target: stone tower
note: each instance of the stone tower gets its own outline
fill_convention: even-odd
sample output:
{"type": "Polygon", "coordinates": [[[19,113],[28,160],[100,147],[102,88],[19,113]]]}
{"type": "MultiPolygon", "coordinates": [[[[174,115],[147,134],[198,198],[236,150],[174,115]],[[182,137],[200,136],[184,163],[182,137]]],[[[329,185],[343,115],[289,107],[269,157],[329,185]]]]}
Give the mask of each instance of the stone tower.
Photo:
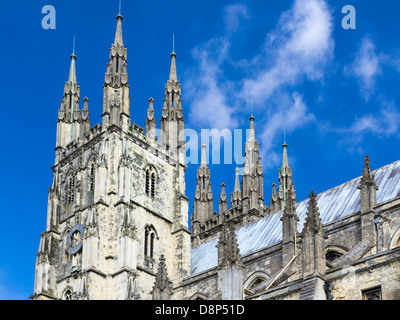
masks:
{"type": "Polygon", "coordinates": [[[115,38],[110,50],[103,88],[102,122],[90,128],[88,98],[84,98],[84,108],[79,110],[80,88],[77,84],[75,52],[71,57],[71,67],[57,121],[56,160],[53,168],[53,183],[49,190],[46,230],[42,233],[36,262],[34,294],[31,299],[152,299],[160,281],[156,271],[167,269],[171,287],[168,295],[178,295],[172,289],[190,273],[190,232],[188,228],[188,199],[185,194],[185,146],[178,136],[184,127],[181,93],[176,71],[175,51],[171,55],[170,75],[165,88],[165,97],[162,112],[162,128],[166,129],[159,143],[153,131],[156,130],[152,97],[146,121],[146,130],[131,121],[130,96],[127,67],[127,50],[123,42],[122,29],[123,15],[118,14],[115,38]]]}

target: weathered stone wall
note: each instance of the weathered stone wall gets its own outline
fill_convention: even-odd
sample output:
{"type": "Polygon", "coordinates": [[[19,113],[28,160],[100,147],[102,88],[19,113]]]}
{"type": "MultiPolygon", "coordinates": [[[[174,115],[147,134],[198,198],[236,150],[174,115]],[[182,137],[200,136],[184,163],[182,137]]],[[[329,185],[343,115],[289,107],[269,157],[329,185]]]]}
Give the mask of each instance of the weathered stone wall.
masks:
{"type": "Polygon", "coordinates": [[[382,300],[396,300],[400,299],[400,248],[396,248],[386,253],[371,256],[361,260],[357,263],[345,266],[338,270],[328,271],[327,278],[333,283],[334,287],[332,291],[335,300],[361,300],[363,291],[377,287],[381,287],[382,295],[382,300]]]}
{"type": "Polygon", "coordinates": [[[188,201],[185,195],[184,170],[186,166],[178,164],[160,151],[158,146],[152,148],[146,143],[143,135],[136,133],[133,144],[131,136],[125,134],[118,127],[112,127],[108,130],[100,133],[85,144],[80,143],[68,154],[64,152],[54,167],[54,182],[52,188],[58,192],[58,205],[54,205],[49,196],[48,223],[58,216],[55,236],[57,240],[53,242],[58,250],[52,249],[52,263],[56,270],[55,274],[56,280],[55,288],[48,290],[56,298],[61,298],[67,287],[74,293],[79,291],[82,276],[86,275],[90,299],[126,299],[128,277],[137,271],[136,279],[142,299],[151,299],[150,295],[161,254],[165,255],[168,274],[171,280],[182,278],[182,274],[188,274],[190,269],[190,235],[187,229],[188,221],[188,201]],[[94,228],[96,235],[95,240],[84,239],[85,246],[76,254],[70,256],[65,249],[68,232],[77,223],[86,225],[89,210],[95,210],[97,222],[94,228]],[[154,242],[154,254],[152,258],[144,256],[144,238],[146,226],[152,226],[157,235],[154,242]],[[133,238],[122,240],[122,227],[126,210],[131,210],[135,229],[133,238]],[[152,165],[157,174],[155,182],[155,193],[154,197],[145,193],[145,168],[152,165]],[[89,190],[91,163],[95,163],[95,179],[94,190],[89,190]],[[74,177],[72,189],[74,198],[71,204],[67,200],[71,193],[68,186],[70,176],[74,177]],[[136,258],[131,258],[132,252],[127,253],[123,247],[130,243],[129,248],[133,248],[136,258]],[[83,270],[82,264],[90,261],[90,270],[83,270]],[[138,262],[125,269],[123,260],[129,263],[138,262]],[[94,250],[95,245],[95,258],[93,253],[84,250],[94,250]],[[133,167],[132,180],[130,175],[132,163],[133,167]],[[86,260],[82,261],[83,254],[86,260]]]}

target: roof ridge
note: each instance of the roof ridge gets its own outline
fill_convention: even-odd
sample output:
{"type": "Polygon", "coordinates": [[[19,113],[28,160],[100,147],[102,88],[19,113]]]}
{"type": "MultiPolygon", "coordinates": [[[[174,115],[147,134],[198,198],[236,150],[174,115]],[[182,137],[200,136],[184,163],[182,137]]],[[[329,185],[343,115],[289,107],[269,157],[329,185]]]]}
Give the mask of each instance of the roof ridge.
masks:
{"type": "MultiPolygon", "coordinates": [[[[357,176],[359,177],[354,178],[329,189],[328,189],[317,194],[317,197],[332,190],[333,190],[355,181],[361,179],[362,175],[357,176]]],[[[397,160],[393,162],[376,169],[372,171],[372,172],[374,175],[377,171],[382,170],[387,167],[396,163],[400,162],[400,160],[397,160]]],[[[298,202],[296,205],[296,206],[305,201],[306,201],[310,200],[307,198],[303,200],[298,202]]],[[[281,211],[283,211],[282,209],[281,211]]]]}

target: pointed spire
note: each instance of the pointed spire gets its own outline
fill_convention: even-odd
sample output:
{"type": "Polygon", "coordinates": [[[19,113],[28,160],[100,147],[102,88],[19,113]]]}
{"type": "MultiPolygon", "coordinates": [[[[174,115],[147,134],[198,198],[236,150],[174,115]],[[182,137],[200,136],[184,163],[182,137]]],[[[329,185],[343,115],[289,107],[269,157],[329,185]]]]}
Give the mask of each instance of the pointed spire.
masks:
{"type": "Polygon", "coordinates": [[[174,50],[175,45],[174,34],[173,36],[173,50],[170,56],[171,56],[171,64],[169,80],[172,80],[177,81],[176,60],[175,62],[176,54],[174,50]]]}
{"type": "Polygon", "coordinates": [[[201,149],[202,147],[201,156],[201,167],[207,166],[207,162],[206,149],[207,148],[205,144],[202,144],[201,149]]]}
{"type": "Polygon", "coordinates": [[[153,108],[154,99],[151,97],[149,100],[149,107],[147,111],[147,116],[145,124],[146,136],[147,141],[151,144],[155,141],[156,135],[156,122],[154,114],[154,106],[153,108]]]}
{"type": "Polygon", "coordinates": [[[373,212],[376,204],[376,196],[378,188],[375,181],[375,177],[371,169],[370,163],[370,159],[367,154],[364,160],[364,165],[362,174],[358,188],[360,191],[361,210],[361,214],[373,212]]]}
{"type": "Polygon", "coordinates": [[[89,115],[88,104],[89,100],[86,96],[84,99],[84,107],[82,111],[81,112],[81,117],[82,121],[87,122],[89,122],[89,115]]]}
{"type": "Polygon", "coordinates": [[[303,236],[308,232],[312,231],[315,233],[319,233],[319,232],[323,233],[323,231],[318,205],[316,200],[317,196],[315,193],[315,191],[311,191],[310,196],[309,194],[308,208],[307,210],[305,223],[302,232],[303,236]]]}
{"type": "Polygon", "coordinates": [[[239,175],[239,169],[240,168],[236,167],[235,172],[235,185],[234,192],[240,192],[240,188],[239,175]]]}
{"type": "Polygon", "coordinates": [[[224,198],[225,197],[226,199],[226,194],[225,189],[226,185],[227,184],[223,183],[221,185],[221,200],[226,200],[222,198],[224,198]]]}
{"type": "Polygon", "coordinates": [[[364,164],[363,171],[360,183],[359,189],[363,188],[365,186],[372,186],[377,189],[376,183],[375,182],[374,175],[372,172],[370,164],[370,159],[368,155],[366,155],[364,161],[365,162],[364,164]]]}
{"type": "Polygon", "coordinates": [[[222,183],[221,186],[221,192],[219,204],[219,214],[222,214],[228,211],[228,204],[227,197],[225,189],[226,186],[225,183],[222,183]]]}
{"type": "Polygon", "coordinates": [[[119,13],[117,16],[117,27],[116,31],[114,44],[118,44],[123,45],[122,25],[123,16],[119,13]]]}
{"type": "Polygon", "coordinates": [[[77,58],[75,54],[75,35],[73,38],[73,52],[71,56],[71,60],[70,71],[68,81],[72,85],[77,83],[76,76],[76,62],[75,62],[77,58]]]}
{"type": "MultiPolygon", "coordinates": [[[[122,27],[122,15],[118,14],[117,19],[117,25],[114,42],[111,47],[110,51],[110,55],[109,62],[107,65],[107,70],[105,76],[105,86],[109,86],[116,89],[122,87],[128,87],[127,58],[127,50],[124,46],[123,42],[122,27]]],[[[112,97],[108,97],[107,101],[113,98],[112,97]]],[[[110,110],[102,110],[106,113],[110,110]]]]}
{"type": "Polygon", "coordinates": [[[285,201],[284,213],[282,214],[285,216],[295,216],[296,214],[294,206],[294,202],[292,197],[292,193],[290,189],[287,192],[287,193],[285,201]]]}
{"type": "Polygon", "coordinates": [[[242,263],[239,246],[238,245],[235,230],[225,222],[221,225],[221,233],[220,231],[219,241],[217,245],[218,249],[218,268],[231,267],[235,266],[236,267],[241,267],[242,263]]]}
{"type": "Polygon", "coordinates": [[[285,133],[285,129],[284,131],[284,136],[283,153],[282,166],[281,170],[283,179],[283,204],[282,209],[285,209],[286,203],[287,191],[288,187],[286,184],[287,180],[286,177],[288,173],[287,171],[288,167],[288,162],[287,147],[285,133]]]}
{"type": "Polygon", "coordinates": [[[290,192],[292,200],[296,203],[296,192],[294,188],[294,184],[292,180],[292,176],[293,176],[291,167],[289,165],[288,156],[288,152],[287,150],[288,146],[286,142],[286,132],[284,128],[283,141],[282,167],[279,170],[279,186],[278,191],[279,192],[275,193],[275,188],[273,188],[273,191],[270,204],[272,213],[276,212],[280,210],[284,210],[286,205],[286,201],[289,196],[288,194],[290,190],[290,192]]]}
{"type": "Polygon", "coordinates": [[[272,183],[272,194],[273,196],[277,194],[276,191],[276,184],[274,183],[272,183]]]}
{"type": "Polygon", "coordinates": [[[159,266],[157,272],[155,281],[152,292],[153,298],[153,300],[169,300],[171,299],[172,291],[172,284],[169,279],[167,272],[164,255],[162,254],[160,258],[159,266]]]}
{"type": "Polygon", "coordinates": [[[234,207],[239,205],[241,201],[241,194],[239,176],[239,172],[240,172],[238,167],[236,167],[235,174],[235,185],[234,190],[231,194],[231,207],[234,207]]]}
{"type": "Polygon", "coordinates": [[[149,100],[149,107],[147,111],[147,120],[145,121],[149,121],[153,123],[157,123],[156,122],[154,118],[154,106],[153,108],[154,99],[151,97],[149,100]]]}
{"type": "Polygon", "coordinates": [[[283,149],[283,153],[282,168],[286,168],[289,167],[288,160],[287,148],[288,146],[286,142],[286,138],[285,129],[284,132],[284,138],[283,149]]]}
{"type": "Polygon", "coordinates": [[[249,137],[248,141],[255,141],[255,133],[254,124],[255,116],[254,118],[253,113],[251,113],[251,115],[249,119],[250,121],[250,128],[249,137]]]}
{"type": "Polygon", "coordinates": [[[154,99],[151,97],[149,100],[149,110],[154,110],[153,105],[154,99]]]}

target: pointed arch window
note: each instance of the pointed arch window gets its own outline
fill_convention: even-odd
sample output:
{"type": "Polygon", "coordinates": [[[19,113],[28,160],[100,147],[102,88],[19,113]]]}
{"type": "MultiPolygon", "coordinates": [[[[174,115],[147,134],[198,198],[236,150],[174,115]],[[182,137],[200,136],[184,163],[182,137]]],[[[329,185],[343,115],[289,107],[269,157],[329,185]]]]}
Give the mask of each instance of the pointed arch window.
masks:
{"type": "Polygon", "coordinates": [[[331,268],[341,263],[339,259],[348,252],[343,248],[338,246],[332,245],[328,247],[327,247],[325,251],[326,266],[330,268],[331,268]]]}
{"type": "Polygon", "coordinates": [[[145,171],[145,193],[149,196],[153,198],[155,197],[156,189],[155,191],[156,183],[156,179],[157,175],[154,167],[152,166],[148,166],[145,171]]]}
{"type": "Polygon", "coordinates": [[[64,295],[64,300],[72,300],[72,294],[71,290],[67,290],[64,295]]]}
{"type": "Polygon", "coordinates": [[[155,240],[157,236],[156,237],[156,232],[153,226],[146,226],[145,230],[144,249],[144,253],[145,257],[150,257],[148,258],[154,259],[155,240]]]}
{"type": "Polygon", "coordinates": [[[89,191],[93,192],[94,191],[95,181],[95,164],[93,163],[92,162],[90,166],[89,177],[89,185],[88,187],[89,191]]]}
{"type": "Polygon", "coordinates": [[[67,204],[69,204],[73,203],[74,199],[74,184],[75,186],[74,176],[72,174],[68,177],[67,186],[67,204]]]}
{"type": "Polygon", "coordinates": [[[326,260],[330,263],[332,263],[343,255],[343,254],[337,251],[333,250],[329,250],[326,254],[326,260]]]}

